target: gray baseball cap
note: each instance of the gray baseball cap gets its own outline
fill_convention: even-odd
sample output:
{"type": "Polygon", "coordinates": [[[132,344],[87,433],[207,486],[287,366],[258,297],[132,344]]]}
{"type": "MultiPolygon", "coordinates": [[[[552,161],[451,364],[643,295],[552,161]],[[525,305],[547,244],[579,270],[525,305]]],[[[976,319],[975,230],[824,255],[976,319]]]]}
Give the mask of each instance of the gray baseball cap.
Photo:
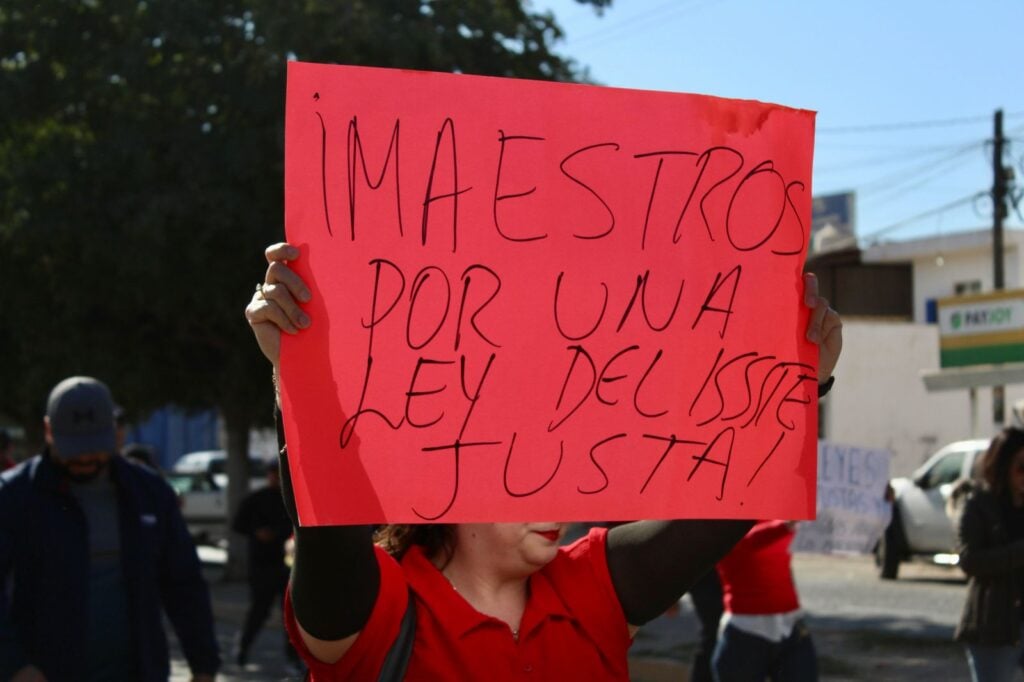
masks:
{"type": "Polygon", "coordinates": [[[55,386],[48,397],[47,410],[55,453],[64,460],[93,452],[115,453],[116,449],[114,405],[108,386],[91,377],[77,376],[65,379],[55,386]]]}

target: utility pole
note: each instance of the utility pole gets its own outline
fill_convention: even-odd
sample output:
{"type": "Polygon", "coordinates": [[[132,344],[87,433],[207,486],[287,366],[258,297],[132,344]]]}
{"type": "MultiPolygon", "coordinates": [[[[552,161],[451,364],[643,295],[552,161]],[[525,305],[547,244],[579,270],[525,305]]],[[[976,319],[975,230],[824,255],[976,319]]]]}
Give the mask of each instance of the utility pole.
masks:
{"type": "Polygon", "coordinates": [[[1003,163],[1004,138],[1003,133],[1003,111],[1000,109],[995,112],[994,125],[993,154],[993,170],[994,176],[992,192],[993,206],[993,248],[994,270],[994,290],[1001,290],[1005,287],[1004,272],[1003,220],[1007,212],[1006,204],[1007,192],[1007,175],[1003,163]]]}
{"type": "MultiPolygon", "coordinates": [[[[1003,164],[1004,139],[1003,134],[1003,111],[999,109],[994,113],[993,170],[994,175],[992,191],[993,207],[993,278],[994,290],[1004,290],[1004,258],[1003,221],[1007,211],[1006,203],[1007,193],[1007,174],[1003,164]]],[[[1005,385],[992,386],[993,412],[993,420],[997,428],[1001,428],[1005,423],[1005,385]]]]}

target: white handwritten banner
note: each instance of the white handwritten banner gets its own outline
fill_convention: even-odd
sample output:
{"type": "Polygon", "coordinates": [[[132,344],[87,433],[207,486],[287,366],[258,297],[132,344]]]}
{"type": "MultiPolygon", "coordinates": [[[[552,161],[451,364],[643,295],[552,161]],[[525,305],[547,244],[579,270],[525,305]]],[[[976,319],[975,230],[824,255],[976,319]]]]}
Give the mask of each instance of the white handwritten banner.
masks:
{"type": "Polygon", "coordinates": [[[821,441],[818,448],[818,490],[817,517],[815,521],[799,524],[793,550],[811,552],[870,553],[891,518],[891,506],[883,497],[890,475],[891,453],[887,450],[844,445],[821,441]]]}

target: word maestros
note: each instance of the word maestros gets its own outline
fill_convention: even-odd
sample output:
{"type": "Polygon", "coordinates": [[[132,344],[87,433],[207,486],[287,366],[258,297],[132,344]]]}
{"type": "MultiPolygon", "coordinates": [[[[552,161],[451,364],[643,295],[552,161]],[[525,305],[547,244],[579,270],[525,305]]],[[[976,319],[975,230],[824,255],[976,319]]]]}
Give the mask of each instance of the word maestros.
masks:
{"type": "MultiPolygon", "coordinates": [[[[598,495],[611,484],[601,451],[630,438],[636,448],[659,452],[629,483],[639,495],[647,490],[670,454],[692,461],[687,481],[706,467],[715,473],[713,486],[720,501],[727,494],[734,446],[743,430],[773,428],[772,446],[747,461],[741,475],[749,486],[787,434],[797,429],[807,411],[813,367],[763,349],[734,349],[726,342],[740,299],[773,295],[743,273],[751,251],[784,263],[787,272],[802,253],[808,237],[795,202],[806,199],[802,180],[785,178],[770,159],[750,162],[734,148],[630,150],[614,140],[594,141],[567,150],[540,136],[495,130],[488,155],[480,151],[481,140],[460,140],[455,120],[444,119],[429,140],[407,140],[399,119],[368,136],[354,116],[335,129],[319,113],[322,129],[323,227],[341,249],[355,242],[368,257],[353,276],[366,278],[368,299],[361,303],[365,372],[358,387],[358,404],[339,431],[342,450],[367,420],[396,431],[424,434],[408,441],[423,452],[451,453],[452,488],[439,492],[437,510],[414,510],[423,520],[442,518],[458,498],[462,454],[486,451],[504,459],[503,491],[514,498],[538,494],[564,471],[568,460],[585,461],[588,476],[575,487],[579,495],[598,495]],[[548,163],[535,177],[559,180],[569,195],[545,202],[589,202],[601,221],[571,230],[571,237],[589,243],[618,239],[628,229],[635,269],[583,289],[571,280],[588,266],[570,259],[540,283],[544,298],[518,333],[553,329],[560,343],[549,352],[562,355],[561,374],[550,395],[511,395],[488,382],[504,359],[512,358],[517,340],[488,323],[489,315],[521,294],[508,285],[518,251],[555,241],[554,226],[504,220],[516,203],[539,201],[529,164],[548,163]],[[505,431],[480,438],[472,425],[479,404],[528,399],[551,405],[550,417],[542,424],[505,424],[505,431]],[[508,474],[517,455],[516,441],[526,432],[544,431],[558,458],[547,457],[536,485],[518,489],[508,474]],[[696,274],[652,270],[641,255],[647,249],[692,248],[713,243],[717,249],[717,263],[696,274]],[[381,333],[404,334],[401,345],[417,358],[400,390],[381,384],[380,366],[389,360],[375,355],[381,333]],[[675,388],[685,396],[686,414],[670,414],[663,391],[652,390],[671,353],[682,353],[691,375],[675,388]],[[455,272],[444,265],[442,255],[459,253],[463,230],[488,230],[500,246],[455,272]],[[568,442],[559,435],[586,409],[608,409],[607,432],[587,434],[588,442],[568,442]],[[706,327],[712,329],[722,344],[707,356],[688,356],[677,341],[706,327]],[[631,175],[629,193],[594,179],[613,162],[631,175]],[[399,254],[374,249],[382,231],[406,243],[399,254]],[[475,149],[472,175],[459,162],[462,145],[475,149]],[[436,408],[441,396],[464,405],[458,412],[436,408]],[[437,260],[406,258],[412,248],[437,256],[437,260]],[[402,152],[409,145],[429,146],[433,154],[402,152]],[[457,434],[441,442],[430,442],[437,433],[457,434]],[[679,424],[692,424],[694,434],[678,432],[679,424]],[[722,252],[734,254],[733,262],[722,263],[722,252]]],[[[769,328],[765,335],[786,336],[769,328]]]]}
{"type": "MultiPolygon", "coordinates": [[[[571,150],[556,162],[560,174],[571,185],[583,191],[560,199],[575,202],[581,195],[600,206],[606,217],[605,223],[572,235],[581,240],[605,239],[615,232],[619,211],[607,194],[601,193],[587,177],[587,167],[609,166],[609,154],[627,154],[635,163],[622,171],[649,177],[645,214],[629,222],[641,225],[636,246],[646,250],[651,223],[651,208],[662,194],[667,194],[677,203],[677,216],[671,238],[673,245],[682,239],[680,229],[689,212],[698,212],[711,242],[724,235],[734,250],[741,252],[767,248],[774,255],[795,256],[802,254],[808,236],[793,199],[806,189],[803,180],[784,178],[770,158],[751,165],[740,151],[727,146],[714,146],[701,150],[651,150],[628,152],[616,141],[590,143],[571,150]],[[711,199],[729,197],[717,229],[708,213],[711,199]],[[681,171],[671,183],[661,180],[673,171],[681,171]]],[[[471,192],[485,194],[490,210],[490,221],[496,234],[511,244],[548,239],[546,228],[514,231],[503,226],[502,213],[513,202],[528,202],[538,186],[506,187],[501,178],[516,166],[517,151],[522,152],[527,164],[537,164],[537,158],[559,157],[558,146],[542,137],[495,131],[496,159],[490,176],[469,180],[460,169],[456,125],[451,118],[445,119],[437,132],[429,167],[416,169],[414,184],[409,182],[410,171],[401,164],[401,121],[396,119],[385,150],[376,166],[368,161],[356,116],[347,123],[345,153],[347,220],[351,240],[356,239],[358,189],[380,190],[389,174],[393,182],[395,210],[389,217],[400,233],[405,235],[405,201],[419,205],[419,239],[426,246],[431,226],[431,211],[438,202],[450,203],[448,230],[452,253],[458,250],[460,198],[471,192]]],[[[336,219],[329,210],[334,188],[329,186],[325,169],[323,191],[325,228],[333,235],[336,219]]],[[[318,114],[322,132],[321,167],[339,161],[329,158],[328,123],[318,114]]]]}

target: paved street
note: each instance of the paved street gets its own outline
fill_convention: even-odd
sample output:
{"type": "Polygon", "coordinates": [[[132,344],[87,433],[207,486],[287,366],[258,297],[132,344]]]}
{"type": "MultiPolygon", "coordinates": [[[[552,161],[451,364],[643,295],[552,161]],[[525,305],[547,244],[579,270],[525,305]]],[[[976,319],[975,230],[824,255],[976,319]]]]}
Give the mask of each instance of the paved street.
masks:
{"type": "MultiPolygon", "coordinates": [[[[878,580],[871,558],[800,554],[793,559],[799,590],[819,652],[822,680],[951,680],[966,679],[967,672],[961,648],[951,640],[966,588],[959,569],[925,564],[904,564],[898,581],[878,580]]],[[[276,612],[256,644],[252,663],[243,671],[228,660],[245,609],[247,596],[244,584],[221,582],[219,564],[208,562],[206,572],[212,588],[218,632],[225,663],[219,679],[227,681],[298,679],[286,669],[282,652],[283,635],[276,612]]],[[[632,649],[633,679],[637,682],[685,681],[685,671],[696,636],[696,621],[686,597],[677,608],[643,628],[632,649]]],[[[172,680],[186,682],[190,674],[179,649],[175,651],[172,680]]],[[[207,560],[217,556],[206,553],[207,560]]]]}
{"type": "MultiPolygon", "coordinates": [[[[246,612],[248,601],[248,591],[245,584],[236,582],[226,583],[221,580],[222,570],[221,558],[215,553],[208,552],[204,558],[214,557],[218,563],[204,563],[204,572],[211,589],[217,635],[221,650],[222,666],[218,679],[224,682],[235,682],[245,680],[298,680],[302,677],[288,668],[284,654],[284,635],[279,609],[272,612],[252,649],[249,662],[243,670],[235,665],[231,655],[246,612]]],[[[176,682],[190,682],[191,674],[178,644],[172,637],[172,670],[171,681],[176,682]]]]}
{"type": "MultiPolygon", "coordinates": [[[[877,576],[872,558],[798,554],[793,563],[801,598],[819,654],[819,666],[823,680],[869,680],[876,682],[912,680],[966,680],[968,674],[962,648],[951,640],[965,595],[965,583],[958,568],[919,563],[902,565],[898,581],[881,581],[877,576]]],[[[634,682],[679,681],[691,654],[696,635],[696,619],[685,597],[676,614],[666,614],[641,630],[631,652],[634,657],[634,682]]]]}
{"type": "Polygon", "coordinates": [[[968,680],[969,675],[963,648],[952,640],[966,593],[966,583],[959,568],[919,563],[901,565],[899,581],[878,580],[871,557],[844,558],[815,555],[798,555],[795,564],[798,586],[816,640],[823,680],[911,681],[968,680]]]}
{"type": "Polygon", "coordinates": [[[805,609],[817,620],[848,629],[875,628],[907,634],[932,637],[951,636],[959,617],[966,589],[964,577],[959,568],[919,563],[902,564],[899,579],[894,581],[879,580],[870,557],[831,557],[823,555],[801,554],[796,557],[794,564],[800,596],[805,609]]]}

